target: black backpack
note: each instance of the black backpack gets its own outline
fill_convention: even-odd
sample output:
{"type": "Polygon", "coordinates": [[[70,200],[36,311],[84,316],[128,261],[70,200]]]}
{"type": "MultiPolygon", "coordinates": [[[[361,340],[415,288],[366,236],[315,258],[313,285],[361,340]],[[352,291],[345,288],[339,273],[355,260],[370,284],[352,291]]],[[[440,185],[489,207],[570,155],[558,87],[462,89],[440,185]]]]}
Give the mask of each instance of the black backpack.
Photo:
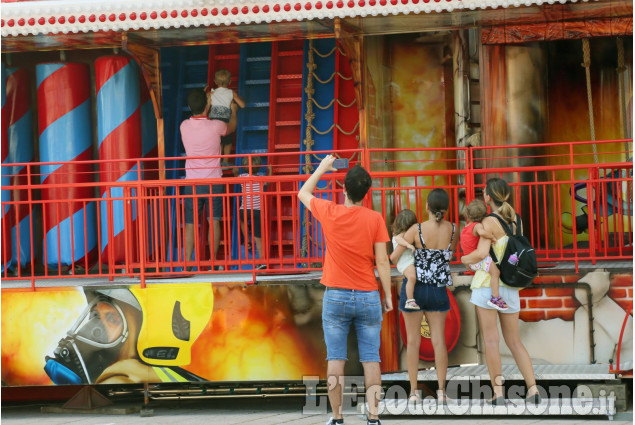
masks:
{"type": "Polygon", "coordinates": [[[497,264],[500,270],[500,278],[506,285],[517,288],[524,288],[530,286],[537,275],[537,261],[535,252],[528,239],[521,234],[521,218],[517,213],[516,218],[516,233],[514,234],[506,222],[501,217],[496,214],[489,214],[498,219],[509,238],[501,261],[498,261],[493,249],[494,248],[490,248],[490,255],[497,264]]]}

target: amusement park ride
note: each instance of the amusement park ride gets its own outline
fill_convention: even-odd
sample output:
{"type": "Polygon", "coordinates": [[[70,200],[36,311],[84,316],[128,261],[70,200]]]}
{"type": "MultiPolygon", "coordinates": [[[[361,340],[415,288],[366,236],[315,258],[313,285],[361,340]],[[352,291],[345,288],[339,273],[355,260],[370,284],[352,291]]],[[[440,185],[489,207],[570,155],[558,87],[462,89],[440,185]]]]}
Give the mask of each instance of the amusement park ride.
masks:
{"type": "MultiPolygon", "coordinates": [[[[143,387],[150,397],[162,398],[163,390],[203,395],[275,392],[270,384],[284,382],[288,390],[308,376],[324,378],[326,365],[321,323],[323,238],[317,222],[299,203],[295,194],[325,153],[333,153],[369,170],[374,181],[365,205],[382,213],[388,226],[400,210],[409,207],[422,219],[427,192],[443,186],[452,196],[447,219],[463,226],[463,205],[481,195],[487,177],[505,177],[513,189],[513,204],[523,218],[524,230],[537,252],[540,272],[533,285],[521,291],[521,335],[541,380],[593,386],[599,381],[619,391],[632,386],[633,352],[633,144],[632,139],[633,1],[385,0],[303,1],[233,0],[88,1],[2,0],[2,228],[2,382],[4,399],[63,397],[58,389],[111,384],[125,393],[143,387]],[[191,115],[185,101],[189,90],[214,85],[214,73],[223,67],[232,73],[232,87],[245,101],[232,142],[232,155],[223,157],[222,179],[186,180],[179,124],[191,115]],[[195,257],[184,259],[184,186],[224,184],[222,231],[217,260],[211,261],[206,215],[196,216],[195,257]],[[245,239],[238,224],[254,217],[237,207],[255,181],[267,186],[262,198],[262,253],[255,249],[253,228],[245,239]],[[266,175],[250,164],[258,156],[273,173],[266,175]],[[246,157],[248,177],[234,177],[246,157]]],[[[453,377],[487,376],[475,309],[469,302],[471,276],[460,266],[460,250],[453,262],[452,309],[445,327],[453,377]]],[[[381,357],[384,381],[405,382],[405,338],[397,309],[383,317],[381,357]]],[[[319,182],[319,195],[342,203],[343,169],[319,182]]],[[[433,385],[431,345],[424,318],[421,354],[422,384],[433,385]]],[[[518,380],[518,371],[510,366],[504,372],[509,383],[518,380]]],[[[399,294],[402,277],[393,272],[393,294],[399,294]]],[[[348,362],[347,375],[361,374],[356,362],[348,362]]],[[[503,363],[514,363],[509,351],[503,347],[503,363]]],[[[611,417],[615,408],[595,411],[611,417]]],[[[619,408],[624,397],[613,398],[619,408]]]]}

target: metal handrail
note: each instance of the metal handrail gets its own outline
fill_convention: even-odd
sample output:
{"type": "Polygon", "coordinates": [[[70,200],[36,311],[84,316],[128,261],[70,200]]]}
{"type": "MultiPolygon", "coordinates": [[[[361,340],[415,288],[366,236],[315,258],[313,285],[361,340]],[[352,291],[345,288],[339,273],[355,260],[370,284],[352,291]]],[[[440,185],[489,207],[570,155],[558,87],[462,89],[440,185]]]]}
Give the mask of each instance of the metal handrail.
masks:
{"type": "MultiPolygon", "coordinates": [[[[30,260],[27,268],[15,267],[11,272],[12,255],[2,250],[2,278],[10,280],[29,279],[34,288],[36,279],[63,279],[81,277],[98,277],[110,280],[126,276],[140,279],[142,283],[150,276],[186,276],[186,267],[197,267],[199,273],[217,273],[211,266],[221,264],[224,268],[223,273],[248,273],[255,282],[255,267],[264,263],[268,272],[299,273],[322,268],[324,245],[318,224],[301,206],[295,195],[308,176],[299,173],[304,152],[260,154],[273,166],[274,176],[233,177],[231,168],[225,170],[226,178],[196,180],[142,180],[144,162],[158,159],[140,159],[88,161],[95,168],[114,163],[136,164],[138,180],[133,181],[38,184],[34,181],[39,167],[69,163],[40,163],[2,164],[2,173],[13,178],[20,166],[27,179],[15,179],[16,184],[8,188],[14,196],[14,200],[2,202],[2,247],[9,246],[12,230],[18,237],[28,229],[30,246],[23,247],[30,260]],[[182,257],[183,241],[183,201],[202,196],[180,194],[181,187],[196,185],[223,184],[227,190],[225,194],[209,196],[223,200],[225,215],[222,227],[222,258],[212,263],[205,255],[206,236],[201,231],[195,235],[196,260],[186,262],[182,257]],[[66,215],[74,232],[80,221],[85,236],[94,231],[96,244],[112,246],[118,236],[113,229],[116,219],[122,218],[123,245],[117,257],[101,249],[89,253],[88,236],[70,240],[70,251],[87,253],[81,260],[65,264],[42,260],[60,251],[68,236],[58,227],[48,233],[51,246],[44,242],[40,250],[39,233],[46,234],[44,223],[51,215],[60,215],[73,204],[82,205],[84,215],[66,215]],[[253,246],[249,252],[237,242],[236,228],[233,221],[242,197],[252,195],[238,192],[239,185],[256,182],[269,183],[263,194],[263,246],[269,249],[257,259],[253,246]],[[42,196],[45,190],[70,191],[77,188],[92,189],[94,195],[73,199],[48,199],[42,196]],[[296,155],[298,159],[298,173],[287,175],[289,164],[285,161],[285,170],[276,170],[276,157],[296,155]],[[26,227],[14,226],[9,219],[19,210],[31,217],[26,227]],[[88,229],[86,208],[96,210],[96,229],[88,229]],[[306,254],[299,251],[303,241],[307,247],[306,254]]],[[[370,171],[375,183],[365,202],[383,214],[388,226],[400,208],[412,208],[420,217],[425,211],[425,193],[432,188],[445,187],[451,195],[451,207],[446,218],[460,225],[463,205],[474,197],[489,176],[505,176],[509,178],[517,209],[522,212],[526,230],[543,265],[555,262],[573,262],[577,268],[581,260],[632,260],[633,228],[633,163],[614,161],[599,152],[600,163],[577,163],[580,156],[575,152],[591,142],[572,142],[534,145],[468,148],[410,149],[390,149],[397,154],[394,161],[370,162],[370,171]],[[535,151],[555,147],[560,147],[559,164],[536,164],[532,166],[479,168],[479,156],[482,151],[530,148],[535,151]],[[579,190],[586,191],[587,221],[575,216],[580,209],[579,190]],[[581,242],[579,223],[587,226],[588,242],[581,242]],[[565,218],[570,218],[570,234],[566,234],[565,218]]],[[[325,175],[316,192],[319,196],[337,200],[345,174],[338,172],[325,175]]],[[[357,158],[371,158],[383,149],[336,151],[346,158],[359,151],[357,158]]],[[[624,147],[624,140],[593,142],[613,153],[612,145],[624,147]]],[[[245,209],[240,221],[254,217],[245,209]]],[[[206,227],[204,217],[195,216],[196,222],[206,227]]],[[[624,156],[632,156],[632,152],[618,152],[624,156]]],[[[158,158],[165,161],[184,158],[158,158]]],[[[316,151],[319,155],[332,152],[316,151]]]]}

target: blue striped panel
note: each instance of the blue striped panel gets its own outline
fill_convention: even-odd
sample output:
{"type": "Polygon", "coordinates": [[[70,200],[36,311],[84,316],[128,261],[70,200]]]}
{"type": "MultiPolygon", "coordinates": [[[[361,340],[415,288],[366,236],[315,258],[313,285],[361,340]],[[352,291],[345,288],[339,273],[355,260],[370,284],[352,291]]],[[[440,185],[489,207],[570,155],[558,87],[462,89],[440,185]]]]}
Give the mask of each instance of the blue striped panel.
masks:
{"type": "MultiPolygon", "coordinates": [[[[108,205],[111,204],[113,221],[112,232],[114,238],[125,229],[125,220],[124,209],[128,203],[122,199],[115,200],[114,198],[123,198],[124,194],[124,187],[111,187],[103,193],[102,198],[111,198],[109,201],[100,201],[101,238],[101,248],[102,253],[108,244],[108,205]]],[[[137,181],[137,166],[135,165],[132,169],[123,175],[118,181],[137,181]]],[[[131,202],[128,207],[131,208],[132,216],[132,221],[136,220],[136,206],[134,202],[131,202]]],[[[134,197],[136,190],[131,188],[131,193],[134,197]]]]}
{"type": "Polygon", "coordinates": [[[98,113],[98,121],[97,125],[98,137],[98,144],[100,147],[104,139],[131,116],[136,111],[139,106],[140,101],[139,78],[136,64],[132,61],[117,72],[107,81],[103,85],[97,94],[96,104],[98,113]]]}
{"type": "Polygon", "coordinates": [[[6,68],[5,69],[3,65],[3,73],[6,72],[6,79],[21,68],[16,67],[6,68]]]}
{"type": "Polygon", "coordinates": [[[12,227],[12,251],[13,255],[12,262],[13,264],[17,263],[17,253],[19,248],[20,252],[20,262],[22,267],[25,267],[31,261],[30,240],[31,242],[30,223],[30,215],[28,215],[19,222],[20,233],[20,240],[18,245],[17,234],[17,226],[12,227]]]}
{"type": "MultiPolygon", "coordinates": [[[[76,108],[58,119],[43,131],[40,137],[40,160],[43,162],[64,162],[73,160],[82,153],[92,147],[91,128],[90,100],[87,100],[76,108]]],[[[40,167],[41,173],[41,182],[43,183],[49,175],[63,165],[61,164],[45,164],[40,167]]]]}
{"type": "MultiPolygon", "coordinates": [[[[9,154],[10,162],[20,163],[31,162],[34,158],[33,136],[32,125],[32,113],[29,109],[27,113],[11,126],[8,128],[9,148],[9,154]]],[[[25,166],[15,166],[12,173],[17,174],[25,166]]]]}
{"type": "Polygon", "coordinates": [[[89,252],[96,246],[97,242],[95,232],[84,233],[85,225],[90,229],[95,229],[96,207],[95,202],[86,203],[86,211],[82,208],[73,214],[73,227],[71,228],[70,216],[51,229],[46,233],[47,259],[47,265],[52,268],[58,267],[58,257],[62,266],[69,266],[86,256],[85,245],[87,246],[89,252]],[[61,256],[57,253],[58,227],[60,240],[61,256]],[[73,243],[74,253],[74,258],[72,258],[71,242],[73,243]],[[88,223],[84,223],[84,213],[86,212],[88,223]]]}
{"type": "MultiPolygon", "coordinates": [[[[8,128],[9,138],[9,157],[11,162],[22,163],[31,162],[34,158],[33,134],[32,123],[32,113],[30,109],[16,122],[8,128]]],[[[29,214],[23,218],[19,224],[20,228],[20,241],[17,240],[17,226],[14,222],[12,229],[12,264],[17,264],[18,258],[18,249],[20,254],[20,262],[22,267],[31,262],[30,241],[31,237],[30,228],[30,221],[31,215],[29,214]]],[[[12,174],[16,175],[26,166],[13,166],[12,174]]]]}
{"type": "Polygon", "coordinates": [[[44,80],[54,73],[66,65],[67,64],[61,63],[51,63],[47,64],[38,64],[36,67],[36,84],[38,88],[44,80]]]}
{"type": "Polygon", "coordinates": [[[3,61],[1,64],[1,71],[2,85],[0,88],[1,103],[1,107],[4,108],[6,101],[6,86],[7,76],[8,78],[7,70],[5,66],[3,61]]]}

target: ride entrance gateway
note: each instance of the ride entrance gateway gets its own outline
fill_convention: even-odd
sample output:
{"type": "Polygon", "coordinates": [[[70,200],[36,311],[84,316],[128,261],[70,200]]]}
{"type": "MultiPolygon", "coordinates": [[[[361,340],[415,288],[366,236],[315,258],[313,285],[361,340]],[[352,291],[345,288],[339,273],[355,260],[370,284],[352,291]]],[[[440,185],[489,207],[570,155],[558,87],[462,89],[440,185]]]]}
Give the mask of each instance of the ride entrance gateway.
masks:
{"type": "MultiPolygon", "coordinates": [[[[523,382],[508,346],[501,344],[505,405],[486,405],[492,394],[476,308],[470,303],[472,274],[462,265],[460,245],[451,261],[450,307],[443,336],[450,355],[446,404],[433,397],[437,385],[429,323],[422,319],[417,403],[409,402],[404,315],[397,309],[383,315],[380,350],[383,394],[379,415],[488,415],[615,416],[632,397],[633,341],[633,89],[633,2],[620,0],[527,2],[459,0],[244,1],[168,0],[162,2],[2,1],[2,154],[1,221],[2,365],[3,401],[45,400],[70,401],[67,407],[93,407],[109,402],[94,395],[95,387],[110,400],[140,396],[147,414],[148,402],[187,397],[306,397],[305,409],[327,409],[326,354],[321,318],[324,287],[320,283],[326,247],[320,224],[296,198],[299,190],[327,153],[346,160],[348,168],[324,174],[314,194],[342,204],[345,171],[360,164],[374,181],[363,205],[380,213],[388,225],[407,207],[423,222],[428,193],[442,187],[451,198],[445,219],[463,229],[466,204],[483,197],[487,179],[498,177],[509,182],[512,202],[538,260],[538,277],[520,292],[520,338],[530,354],[542,399],[528,406],[523,382]],[[235,131],[218,135],[218,149],[203,157],[187,157],[179,126],[195,114],[187,100],[192,89],[218,89],[218,70],[228,78],[223,84],[245,102],[236,112],[235,131]],[[184,178],[197,159],[200,171],[223,177],[184,178]]],[[[345,410],[367,414],[356,344],[349,344],[345,410]]],[[[398,300],[404,277],[393,268],[391,277],[393,305],[398,300]]]]}

